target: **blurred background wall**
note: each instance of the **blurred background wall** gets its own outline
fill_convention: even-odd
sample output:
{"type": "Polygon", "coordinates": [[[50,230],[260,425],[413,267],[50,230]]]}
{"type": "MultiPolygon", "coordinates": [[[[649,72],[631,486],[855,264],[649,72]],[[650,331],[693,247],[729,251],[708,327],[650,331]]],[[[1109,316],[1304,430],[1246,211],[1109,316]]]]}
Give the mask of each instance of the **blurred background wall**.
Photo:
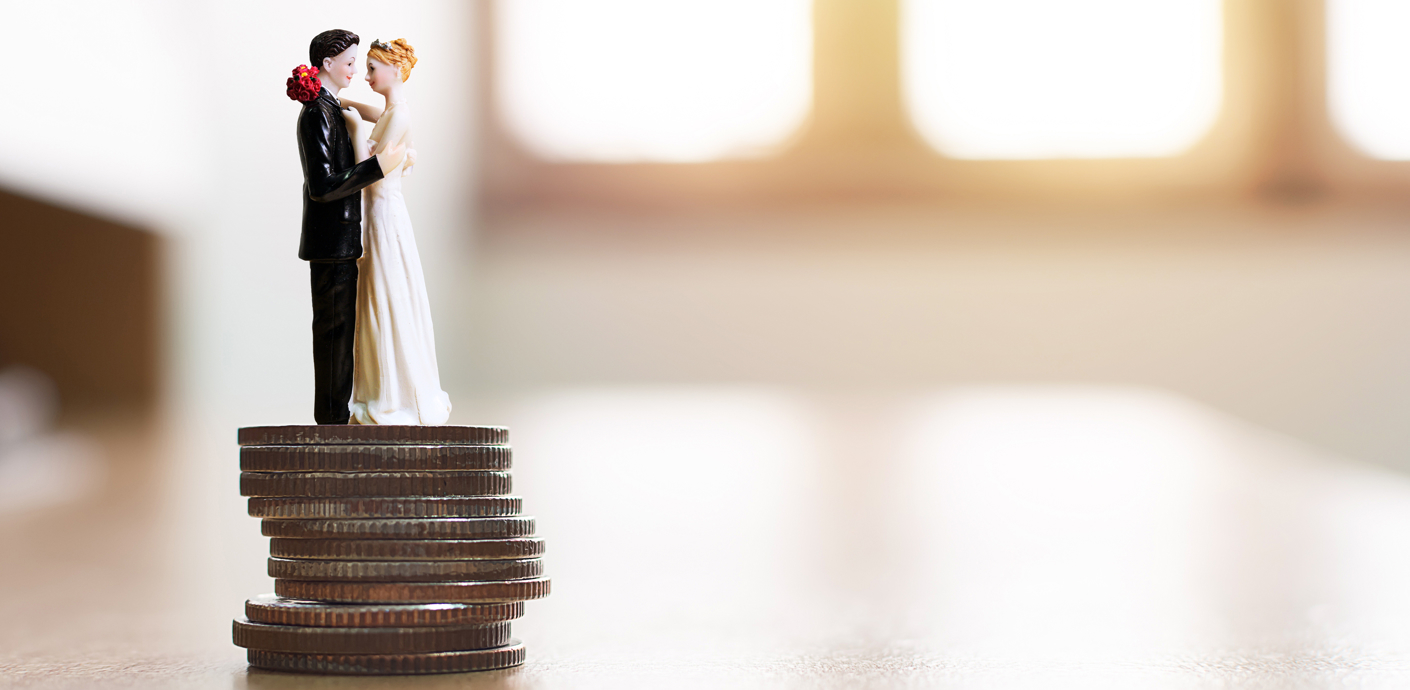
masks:
{"type": "MultiPolygon", "coordinates": [[[[0,342],[84,341],[83,347],[0,350],[0,357],[48,371],[72,402],[110,381],[155,395],[105,398],[113,408],[145,404],[218,426],[309,421],[308,269],[296,257],[301,181],[292,126],[299,107],[282,96],[282,83],[317,31],[336,26],[373,38],[407,37],[421,58],[408,84],[418,119],[418,167],[406,191],[431,289],[445,387],[468,415],[476,398],[558,386],[761,383],[815,389],[920,389],[972,383],[1089,382],[1148,385],[1174,390],[1336,452],[1410,469],[1410,324],[1410,205],[1409,11],[1393,0],[784,0],[754,1],[510,0],[313,5],[260,2],[4,2],[19,54],[43,56],[43,68],[20,70],[16,101],[0,115],[0,181],[16,207],[46,209],[46,216],[7,211],[4,236],[43,237],[49,245],[7,241],[7,262],[76,272],[101,255],[123,289],[89,289],[112,303],[66,301],[48,287],[8,289],[0,342]],[[133,308],[136,355],[113,362],[121,377],[94,371],[93,341],[127,336],[69,329],[75,312],[110,319],[133,308]],[[79,229],[136,249],[70,256],[47,247],[69,243],[100,247],[79,229]]],[[[26,273],[21,285],[70,284],[26,273]]],[[[359,81],[348,97],[374,98],[359,81]]]]}
{"type": "Polygon", "coordinates": [[[158,239],[152,233],[13,194],[0,192],[0,215],[6,222],[0,229],[0,245],[5,246],[4,269],[0,271],[0,292],[8,296],[0,304],[0,364],[22,364],[46,373],[72,411],[149,407],[157,401],[161,379],[160,296],[161,263],[158,239]]]}

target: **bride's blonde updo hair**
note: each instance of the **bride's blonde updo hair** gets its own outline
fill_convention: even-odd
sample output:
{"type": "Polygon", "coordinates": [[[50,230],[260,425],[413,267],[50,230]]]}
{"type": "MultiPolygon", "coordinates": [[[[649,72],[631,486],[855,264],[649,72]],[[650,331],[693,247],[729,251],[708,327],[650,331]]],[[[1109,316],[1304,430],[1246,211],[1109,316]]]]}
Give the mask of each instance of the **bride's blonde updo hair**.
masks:
{"type": "Polygon", "coordinates": [[[389,42],[373,41],[368,51],[368,56],[390,66],[399,68],[403,83],[407,80],[412,69],[417,62],[413,48],[405,39],[399,38],[389,42]]]}

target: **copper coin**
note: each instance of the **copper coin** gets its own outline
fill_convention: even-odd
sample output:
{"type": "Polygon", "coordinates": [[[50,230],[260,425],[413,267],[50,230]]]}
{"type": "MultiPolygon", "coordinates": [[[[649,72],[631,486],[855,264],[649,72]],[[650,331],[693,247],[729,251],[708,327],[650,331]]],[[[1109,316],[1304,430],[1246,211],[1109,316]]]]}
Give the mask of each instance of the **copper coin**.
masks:
{"type": "Polygon", "coordinates": [[[470,497],[404,498],[306,498],[288,497],[250,498],[248,502],[249,515],[262,518],[281,519],[431,518],[438,517],[484,517],[517,515],[522,509],[522,498],[515,496],[474,496],[470,497]]]}
{"type": "Polygon", "coordinates": [[[240,428],[238,432],[238,445],[363,444],[367,445],[420,444],[500,445],[508,444],[508,429],[504,427],[484,426],[414,426],[392,425],[293,425],[289,426],[261,426],[240,428]]]}
{"type": "Polygon", "coordinates": [[[535,528],[535,519],[528,516],[485,518],[374,519],[342,520],[262,520],[262,534],[269,537],[315,539],[453,539],[462,540],[485,539],[501,539],[533,536],[535,528]]]}
{"type": "Polygon", "coordinates": [[[279,558],[372,561],[415,561],[531,558],[541,556],[545,551],[544,540],[538,538],[463,540],[377,540],[291,539],[275,538],[270,541],[270,554],[279,558]]]}
{"type": "Polygon", "coordinates": [[[277,671],[353,675],[402,675],[468,672],[507,668],[522,664],[525,659],[525,647],[516,640],[511,640],[509,645],[495,649],[417,654],[386,655],[303,654],[249,650],[247,654],[248,663],[253,667],[277,671]]]}
{"type": "Polygon", "coordinates": [[[537,579],[493,582],[419,582],[397,583],[367,582],[318,582],[275,579],[275,591],[278,595],[291,598],[336,602],[423,603],[443,602],[462,603],[493,603],[530,600],[546,597],[550,590],[550,581],[545,578],[537,579]]]}
{"type": "Polygon", "coordinates": [[[512,451],[508,446],[496,445],[471,446],[467,445],[287,445],[283,446],[245,446],[240,449],[241,469],[245,471],[284,472],[330,471],[335,472],[355,472],[509,470],[512,465],[512,451]]]}
{"type": "Polygon", "coordinates": [[[393,582],[420,581],[486,581],[515,580],[535,578],[543,575],[542,559],[426,561],[358,561],[308,560],[269,558],[268,563],[268,575],[273,578],[322,581],[370,581],[393,582]]]}
{"type": "Polygon", "coordinates": [[[264,497],[424,497],[506,495],[512,491],[512,479],[508,472],[468,471],[448,472],[329,473],[321,472],[283,473],[242,472],[240,479],[241,495],[264,497]]]}
{"type": "Polygon", "coordinates": [[[524,606],[522,602],[487,604],[341,604],[288,599],[267,593],[246,601],[245,612],[249,620],[265,624],[316,627],[367,628],[389,627],[394,628],[437,626],[480,625],[513,620],[524,616],[524,606]]]}
{"type": "Polygon", "coordinates": [[[234,645],[248,649],[290,653],[376,654],[403,654],[487,649],[504,646],[510,639],[510,622],[469,626],[350,628],[310,627],[266,624],[236,619],[233,623],[234,645]]]}

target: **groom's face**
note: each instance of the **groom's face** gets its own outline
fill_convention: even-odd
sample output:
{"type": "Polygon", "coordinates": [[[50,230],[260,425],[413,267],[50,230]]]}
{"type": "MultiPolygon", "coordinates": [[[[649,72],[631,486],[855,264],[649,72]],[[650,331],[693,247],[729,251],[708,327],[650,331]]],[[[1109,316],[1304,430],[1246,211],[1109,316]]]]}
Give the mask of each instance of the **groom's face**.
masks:
{"type": "Polygon", "coordinates": [[[323,71],[334,84],[340,89],[347,88],[350,84],[356,72],[357,45],[354,44],[336,56],[324,59],[323,71]]]}

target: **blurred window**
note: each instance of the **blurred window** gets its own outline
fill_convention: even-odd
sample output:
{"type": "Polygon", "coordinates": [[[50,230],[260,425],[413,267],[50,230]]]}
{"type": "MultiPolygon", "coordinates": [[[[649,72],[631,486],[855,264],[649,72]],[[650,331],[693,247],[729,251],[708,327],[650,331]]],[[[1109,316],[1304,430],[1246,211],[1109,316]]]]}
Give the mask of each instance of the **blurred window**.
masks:
{"type": "Polygon", "coordinates": [[[1219,0],[903,0],[901,48],[904,92],[912,122],[929,144],[945,155],[963,159],[1128,158],[1176,156],[1200,140],[1218,117],[1222,99],[1223,3],[1219,0]]]}
{"type": "Polygon", "coordinates": [[[1328,0],[1326,8],[1328,80],[1328,104],[1334,125],[1343,136],[1364,153],[1375,158],[1391,160],[1410,160],[1410,40],[1410,3],[1403,0],[1328,0]]]}
{"type": "Polygon", "coordinates": [[[508,130],[534,153],[550,160],[612,162],[694,162],[765,155],[783,144],[807,118],[812,98],[812,2],[808,0],[507,0],[496,4],[496,101],[508,130]]]}

